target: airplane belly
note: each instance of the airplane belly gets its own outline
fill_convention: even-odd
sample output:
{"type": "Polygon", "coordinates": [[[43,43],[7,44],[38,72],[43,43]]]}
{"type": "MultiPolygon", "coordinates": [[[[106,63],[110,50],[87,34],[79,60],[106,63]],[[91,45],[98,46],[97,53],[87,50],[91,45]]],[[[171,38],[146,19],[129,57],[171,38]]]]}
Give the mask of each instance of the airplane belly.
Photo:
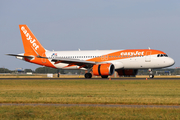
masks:
{"type": "Polygon", "coordinates": [[[75,66],[66,67],[70,64],[60,63],[58,64],[54,64],[55,67],[61,69],[78,69],[79,67],[75,65],[75,66]]]}

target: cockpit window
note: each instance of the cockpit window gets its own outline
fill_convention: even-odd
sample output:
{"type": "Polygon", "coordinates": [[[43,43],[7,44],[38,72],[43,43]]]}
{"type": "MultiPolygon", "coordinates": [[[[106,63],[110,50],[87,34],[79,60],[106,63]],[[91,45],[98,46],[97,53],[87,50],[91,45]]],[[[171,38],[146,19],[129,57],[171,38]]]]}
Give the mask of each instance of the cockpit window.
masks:
{"type": "Polygon", "coordinates": [[[168,55],[166,54],[158,54],[157,57],[168,57],[168,55]]]}

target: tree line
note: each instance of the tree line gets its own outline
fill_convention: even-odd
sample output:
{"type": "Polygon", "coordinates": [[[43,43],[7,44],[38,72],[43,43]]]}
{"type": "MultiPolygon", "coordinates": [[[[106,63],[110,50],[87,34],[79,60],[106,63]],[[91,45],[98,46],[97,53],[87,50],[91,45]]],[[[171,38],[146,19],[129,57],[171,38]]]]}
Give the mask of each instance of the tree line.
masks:
{"type": "MultiPolygon", "coordinates": [[[[72,70],[58,69],[46,67],[39,67],[34,70],[30,69],[24,69],[23,72],[24,73],[30,72],[35,73],[50,73],[57,74],[55,73],[66,74],[85,74],[85,71],[83,70],[77,69],[79,70],[72,70]]],[[[153,74],[154,74],[158,73],[156,74],[166,75],[170,73],[172,75],[180,75],[180,68],[172,69],[166,68],[168,69],[153,69],[153,74]]],[[[17,73],[17,70],[10,70],[6,68],[0,68],[0,73],[17,73]]],[[[147,69],[140,69],[142,70],[138,70],[138,74],[141,75],[148,75],[149,73],[147,69]]]]}
{"type": "MultiPolygon", "coordinates": [[[[34,73],[50,73],[57,74],[55,73],[66,74],[83,74],[86,72],[83,70],[79,70],[81,69],[75,70],[70,70],[58,69],[46,67],[39,67],[34,70],[30,69],[25,69],[22,71],[20,72],[23,73],[31,72],[34,73]]],[[[6,68],[0,68],[0,73],[17,73],[20,71],[16,70],[10,70],[6,68]]]]}

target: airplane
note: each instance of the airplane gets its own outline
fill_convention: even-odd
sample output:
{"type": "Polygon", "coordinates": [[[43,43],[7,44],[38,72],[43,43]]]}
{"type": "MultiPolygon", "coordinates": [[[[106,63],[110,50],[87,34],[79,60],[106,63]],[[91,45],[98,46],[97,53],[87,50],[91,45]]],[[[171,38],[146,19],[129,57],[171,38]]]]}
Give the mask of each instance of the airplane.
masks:
{"type": "Polygon", "coordinates": [[[161,51],[152,49],[134,49],[112,50],[86,50],[80,51],[82,50],[74,51],[50,51],[44,48],[28,27],[27,25],[19,25],[21,35],[24,48],[24,53],[20,54],[8,54],[6,55],[14,56],[19,59],[32,63],[40,65],[54,68],[59,69],[82,69],[87,71],[88,72],[84,74],[85,78],[92,78],[92,74],[96,76],[100,76],[103,78],[109,78],[107,77],[113,75],[115,71],[117,72],[119,76],[136,76],[138,72],[138,69],[148,69],[149,71],[149,76],[150,78],[154,78],[154,74],[152,73],[152,69],[159,68],[163,68],[171,66],[175,64],[175,61],[171,58],[165,53],[161,51]]]}

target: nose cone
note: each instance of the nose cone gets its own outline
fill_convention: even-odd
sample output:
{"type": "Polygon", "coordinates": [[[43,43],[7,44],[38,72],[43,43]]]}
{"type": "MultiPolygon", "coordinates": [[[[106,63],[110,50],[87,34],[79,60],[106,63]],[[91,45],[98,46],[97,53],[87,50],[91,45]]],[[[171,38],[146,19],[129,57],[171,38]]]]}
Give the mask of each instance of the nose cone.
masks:
{"type": "Polygon", "coordinates": [[[166,61],[167,67],[169,67],[175,64],[175,61],[171,58],[169,57],[166,61]]]}

